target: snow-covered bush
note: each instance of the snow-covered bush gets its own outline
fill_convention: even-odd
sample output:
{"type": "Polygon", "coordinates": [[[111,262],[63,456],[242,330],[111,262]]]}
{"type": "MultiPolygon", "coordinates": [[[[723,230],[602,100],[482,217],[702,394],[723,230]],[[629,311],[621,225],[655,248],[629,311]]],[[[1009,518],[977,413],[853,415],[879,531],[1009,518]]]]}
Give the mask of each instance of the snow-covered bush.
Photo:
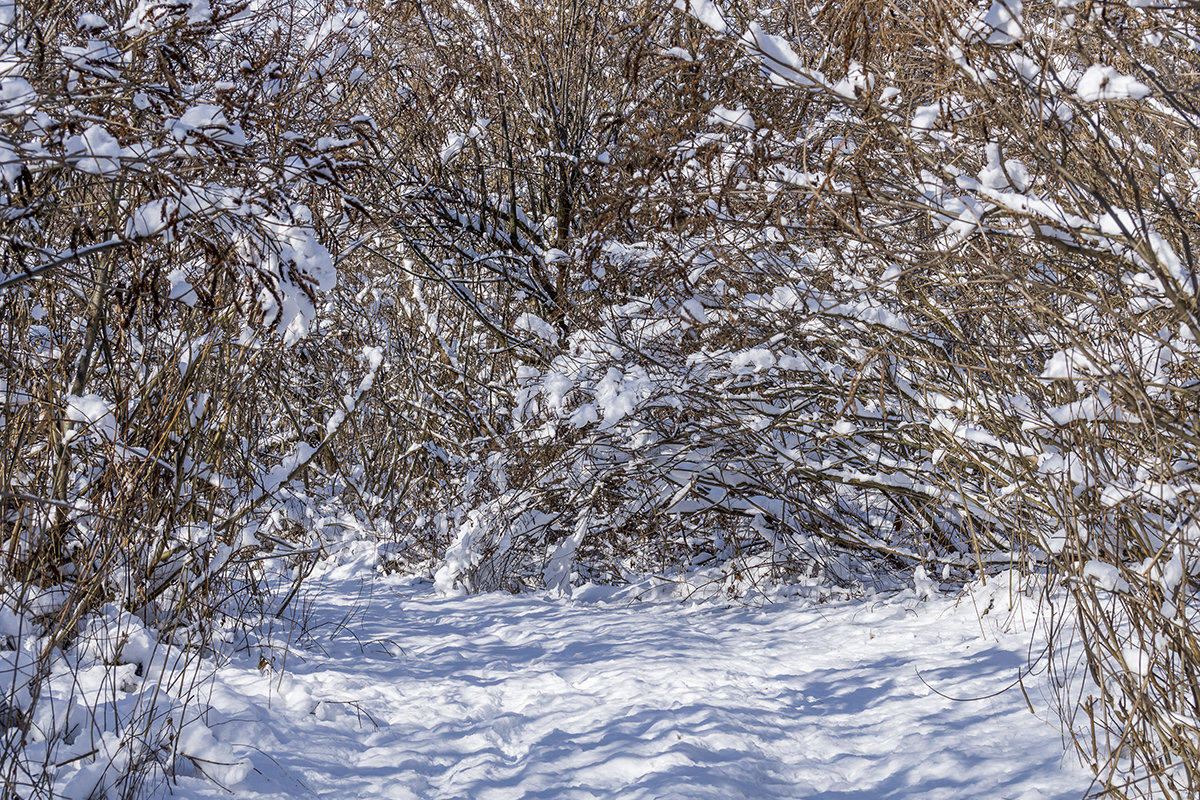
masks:
{"type": "Polygon", "coordinates": [[[904,10],[863,3],[798,11],[770,32],[750,10],[701,2],[679,4],[701,24],[760,66],[764,80],[817,118],[802,129],[781,125],[772,103],[744,110],[758,122],[754,137],[783,144],[764,166],[776,175],[756,185],[743,170],[739,192],[778,191],[769,203],[791,218],[772,227],[800,254],[830,252],[835,289],[839,273],[854,277],[853,291],[887,313],[894,336],[876,329],[848,392],[827,386],[847,406],[878,397],[879,425],[846,419],[850,439],[866,434],[880,447],[875,476],[905,474],[929,499],[909,506],[903,494],[889,504],[900,525],[929,521],[938,538],[983,561],[1019,553],[1063,581],[1073,594],[1087,658],[1086,682],[1066,681],[1077,699],[1080,747],[1113,795],[1191,796],[1199,783],[1195,769],[1200,716],[1190,677],[1196,669],[1194,533],[1196,272],[1193,256],[1198,221],[1189,209],[1195,158],[1195,75],[1199,40],[1193,9],[1173,6],[995,2],[942,2],[904,10]]]}
{"type": "Polygon", "coordinates": [[[340,184],[370,128],[354,108],[354,93],[369,58],[366,16],[353,8],[300,9],[210,0],[136,3],[0,2],[0,328],[7,343],[0,367],[0,439],[7,455],[0,471],[0,611],[6,622],[0,645],[0,778],[5,796],[129,797],[143,780],[187,768],[201,725],[187,727],[196,684],[188,649],[209,646],[216,622],[245,608],[261,578],[261,559],[309,544],[308,520],[280,525],[282,495],[325,450],[381,367],[381,356],[365,342],[341,339],[326,307],[337,278],[337,246],[353,235],[352,204],[340,184]],[[326,107],[335,95],[349,112],[326,107]]]}
{"type": "MultiPolygon", "coordinates": [[[[181,751],[152,710],[106,729],[81,710],[55,717],[64,669],[120,682],[145,641],[210,646],[221,613],[279,614],[296,598],[308,559],[343,536],[376,536],[386,568],[425,571],[443,592],[542,587],[565,595],[578,583],[706,567],[737,594],[747,574],[880,586],[954,580],[1016,566],[1048,573],[1072,591],[1088,655],[1075,718],[1082,750],[1113,793],[1194,794],[1200,714],[1195,698],[1196,396],[1196,89],[1200,28],[1187,5],[943,0],[926,3],[562,3],[282,4],[204,1],[73,4],[0,1],[0,302],[2,418],[0,603],[5,781],[84,795],[132,792],[137,775],[179,769],[181,751]],[[44,750],[18,747],[36,729],[44,750]]],[[[185,682],[163,704],[188,703],[185,682]]]]}
{"type": "Polygon", "coordinates": [[[407,103],[383,129],[398,204],[410,213],[392,228],[403,284],[397,298],[416,346],[395,396],[436,413],[402,449],[428,466],[405,468],[429,489],[418,502],[442,587],[479,589],[619,578],[626,569],[659,570],[749,553],[789,572],[884,584],[918,575],[958,578],[1015,564],[1052,573],[1072,590],[1089,650],[1081,745],[1112,793],[1186,795],[1196,787],[1197,706],[1187,678],[1195,669],[1194,529],[1196,280],[1194,261],[1196,19],[1190,6],[1004,1],[771,5],[683,0],[580,18],[570,2],[547,14],[439,5],[392,38],[431,56],[411,62],[401,81],[407,103]]]}

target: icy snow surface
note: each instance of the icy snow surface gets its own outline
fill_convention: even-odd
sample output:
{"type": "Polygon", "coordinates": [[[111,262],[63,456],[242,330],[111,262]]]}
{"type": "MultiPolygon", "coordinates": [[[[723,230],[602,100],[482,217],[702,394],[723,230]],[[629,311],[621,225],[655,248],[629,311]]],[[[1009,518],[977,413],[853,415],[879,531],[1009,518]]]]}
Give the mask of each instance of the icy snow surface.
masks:
{"type": "MultiPolygon", "coordinates": [[[[219,672],[210,697],[212,733],[253,765],[244,781],[228,788],[238,798],[468,798],[472,800],[831,798],[952,800],[1081,798],[1089,778],[1067,755],[1047,709],[1044,674],[1024,679],[1041,719],[1031,714],[1019,689],[967,702],[946,699],[929,686],[959,698],[992,695],[1012,682],[1027,660],[1029,635],[1008,611],[1008,590],[988,586],[995,607],[980,624],[975,607],[991,598],[918,600],[912,591],[886,599],[822,602],[794,597],[757,608],[647,600],[592,587],[560,601],[541,594],[435,597],[422,588],[381,579],[370,585],[334,572],[309,589],[305,610],[310,634],[294,636],[292,652],[273,651],[274,669],[238,661],[219,672]]],[[[174,796],[228,798],[226,790],[193,776],[170,788],[174,796]]]]}

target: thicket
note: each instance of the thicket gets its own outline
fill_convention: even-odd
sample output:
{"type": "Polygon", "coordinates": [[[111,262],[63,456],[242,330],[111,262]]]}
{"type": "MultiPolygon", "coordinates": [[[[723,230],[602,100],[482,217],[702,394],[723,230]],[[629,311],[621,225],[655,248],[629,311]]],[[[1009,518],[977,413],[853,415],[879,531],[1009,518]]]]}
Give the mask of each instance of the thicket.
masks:
{"type": "Polygon", "coordinates": [[[0,2],[0,331],[0,438],[0,719],[6,795],[131,796],[149,779],[205,767],[187,760],[188,663],[288,608],[311,560],[345,535],[375,538],[384,568],[427,572],[441,591],[570,590],[574,582],[703,569],[734,596],[760,577],[888,588],[933,579],[953,584],[1010,567],[1044,575],[1072,600],[1058,642],[1082,641],[1081,671],[1060,657],[1064,715],[1080,749],[1112,797],[1188,797],[1200,788],[1200,650],[1197,646],[1198,290],[1194,250],[1200,182],[1200,7],[1190,3],[899,1],[756,3],[434,0],[343,5],[198,0],[68,3],[0,2]],[[77,688],[110,699],[72,706],[77,688]]]}

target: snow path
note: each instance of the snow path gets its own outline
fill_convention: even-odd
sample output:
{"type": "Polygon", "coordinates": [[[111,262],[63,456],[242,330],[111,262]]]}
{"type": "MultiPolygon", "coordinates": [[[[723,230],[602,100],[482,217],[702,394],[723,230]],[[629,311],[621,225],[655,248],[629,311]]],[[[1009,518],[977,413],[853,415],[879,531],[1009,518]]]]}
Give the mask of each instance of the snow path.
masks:
{"type": "MultiPolygon", "coordinates": [[[[254,770],[230,788],[238,798],[280,797],[508,800],[756,798],[948,798],[1080,798],[1090,779],[1063,750],[1058,729],[1031,714],[1019,689],[972,702],[953,702],[930,690],[922,680],[953,696],[988,695],[1008,685],[1027,661],[1028,633],[996,631],[997,611],[981,626],[970,601],[917,601],[912,597],[822,604],[792,599],[756,610],[660,601],[606,603],[551,600],[541,595],[440,598],[382,580],[361,597],[347,581],[309,597],[309,634],[294,643],[283,673],[236,662],[219,672],[211,693],[213,734],[250,758],[254,770]]],[[[213,783],[190,777],[171,788],[176,797],[229,797],[213,783]]],[[[1035,704],[1043,678],[1025,680],[1035,704]]]]}

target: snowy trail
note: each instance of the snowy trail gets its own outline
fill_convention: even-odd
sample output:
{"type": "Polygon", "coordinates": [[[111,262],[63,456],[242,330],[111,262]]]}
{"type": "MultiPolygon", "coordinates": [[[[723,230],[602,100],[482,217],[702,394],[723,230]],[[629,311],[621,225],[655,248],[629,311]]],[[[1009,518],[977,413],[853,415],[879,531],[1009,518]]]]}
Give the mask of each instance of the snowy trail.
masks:
{"type": "MultiPolygon", "coordinates": [[[[227,719],[210,719],[215,736],[249,758],[254,768],[230,789],[239,797],[548,799],[617,798],[925,798],[1080,798],[1090,779],[1063,751],[1058,729],[1031,714],[1019,689],[973,702],[954,702],[930,690],[921,679],[951,695],[988,695],[1011,683],[1026,661],[1027,633],[998,633],[993,622],[978,623],[970,602],[895,600],[828,603],[790,600],[756,610],[662,601],[606,603],[550,600],[538,595],[437,598],[381,580],[368,597],[357,597],[352,583],[331,584],[312,599],[309,639],[302,639],[281,672],[235,664],[219,672],[210,701],[227,719]]],[[[211,782],[185,778],[173,791],[186,797],[229,797],[211,782]]],[[[1036,704],[1039,678],[1025,681],[1036,704]]]]}

